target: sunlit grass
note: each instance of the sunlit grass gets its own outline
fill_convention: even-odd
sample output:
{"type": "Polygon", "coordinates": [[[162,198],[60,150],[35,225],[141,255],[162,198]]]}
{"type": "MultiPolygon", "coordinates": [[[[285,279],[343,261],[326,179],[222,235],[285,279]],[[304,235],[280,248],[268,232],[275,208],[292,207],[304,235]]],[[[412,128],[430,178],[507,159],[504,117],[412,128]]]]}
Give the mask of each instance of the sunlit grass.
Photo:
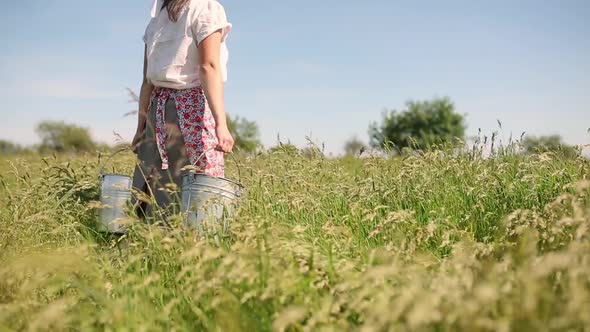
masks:
{"type": "MultiPolygon", "coordinates": [[[[126,239],[110,238],[95,232],[99,161],[105,159],[96,155],[48,158],[31,157],[4,160],[0,196],[0,330],[82,330],[335,331],[349,330],[370,331],[428,330],[437,331],[553,331],[590,329],[590,163],[585,158],[567,159],[550,154],[525,156],[506,152],[482,159],[479,153],[432,152],[401,158],[325,159],[319,155],[312,157],[281,150],[250,157],[238,157],[243,182],[248,191],[229,233],[218,247],[213,241],[196,241],[195,236],[180,229],[165,232],[159,227],[134,224],[126,239]]],[[[113,170],[130,175],[134,165],[131,154],[117,159],[113,170]]],[[[235,163],[230,160],[228,175],[237,176],[235,163]]]]}

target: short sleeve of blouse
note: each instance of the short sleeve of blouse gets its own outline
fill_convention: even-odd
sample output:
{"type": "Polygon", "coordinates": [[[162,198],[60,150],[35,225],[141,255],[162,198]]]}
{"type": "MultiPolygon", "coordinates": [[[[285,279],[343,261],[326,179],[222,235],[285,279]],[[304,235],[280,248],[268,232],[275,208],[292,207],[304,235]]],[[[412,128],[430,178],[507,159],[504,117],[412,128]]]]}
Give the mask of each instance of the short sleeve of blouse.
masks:
{"type": "Polygon", "coordinates": [[[192,26],[194,36],[196,39],[198,45],[205,39],[216,31],[221,30],[222,34],[222,41],[225,41],[226,38],[231,29],[232,25],[228,22],[224,8],[217,0],[209,0],[204,6],[193,23],[192,26]]]}
{"type": "Polygon", "coordinates": [[[146,28],[142,37],[143,42],[146,43],[147,43],[148,39],[148,35],[151,29],[150,29],[153,23],[153,19],[151,19],[148,24],[146,28]]]}

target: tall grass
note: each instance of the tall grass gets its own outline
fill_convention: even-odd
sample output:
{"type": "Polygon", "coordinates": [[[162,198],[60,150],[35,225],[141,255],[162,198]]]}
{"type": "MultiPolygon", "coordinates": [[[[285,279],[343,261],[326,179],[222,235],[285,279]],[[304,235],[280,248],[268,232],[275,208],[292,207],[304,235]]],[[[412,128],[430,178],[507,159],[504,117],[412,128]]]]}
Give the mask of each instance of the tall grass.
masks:
{"type": "MultiPolygon", "coordinates": [[[[486,159],[474,151],[467,153],[430,152],[401,158],[328,159],[281,150],[241,159],[242,183],[249,189],[229,232],[220,245],[179,229],[165,231],[158,227],[132,223],[130,233],[123,239],[105,237],[95,231],[98,157],[92,155],[66,160],[58,158],[4,161],[0,194],[0,330],[211,331],[559,331],[590,331],[590,163],[582,158],[566,159],[550,154],[524,156],[504,151],[486,159]]],[[[115,163],[117,172],[131,173],[133,157],[124,156],[115,163]]],[[[229,174],[237,174],[231,161],[229,174]]]]}

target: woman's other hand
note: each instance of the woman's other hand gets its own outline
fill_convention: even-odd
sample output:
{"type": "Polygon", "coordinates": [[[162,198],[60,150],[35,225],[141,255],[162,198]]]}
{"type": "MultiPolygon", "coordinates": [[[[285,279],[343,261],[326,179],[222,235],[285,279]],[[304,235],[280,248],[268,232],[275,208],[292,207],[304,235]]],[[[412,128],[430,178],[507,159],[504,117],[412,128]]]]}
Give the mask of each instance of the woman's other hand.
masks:
{"type": "Polygon", "coordinates": [[[142,142],[144,135],[144,131],[142,130],[143,131],[138,130],[135,135],[132,141],[131,148],[133,152],[133,153],[137,154],[138,153],[138,149],[142,142]]]}

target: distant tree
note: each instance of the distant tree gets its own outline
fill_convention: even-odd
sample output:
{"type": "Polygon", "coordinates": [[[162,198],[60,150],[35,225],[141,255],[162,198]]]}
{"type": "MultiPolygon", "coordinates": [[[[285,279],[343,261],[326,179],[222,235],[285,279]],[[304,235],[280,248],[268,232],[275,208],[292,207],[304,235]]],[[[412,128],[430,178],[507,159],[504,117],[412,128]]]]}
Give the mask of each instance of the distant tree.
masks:
{"type": "Polygon", "coordinates": [[[93,150],[96,146],[91,137],[88,129],[71,124],[67,124],[63,122],[45,121],[39,124],[36,130],[41,139],[41,144],[40,149],[45,151],[68,152],[84,152],[93,150]]]}
{"type": "Polygon", "coordinates": [[[463,115],[456,113],[454,104],[447,98],[428,100],[430,101],[410,101],[406,103],[406,109],[399,111],[393,110],[389,112],[386,111],[383,115],[382,123],[372,123],[369,128],[370,143],[372,147],[383,149],[385,145],[392,144],[399,149],[410,147],[420,149],[424,149],[436,144],[443,144],[453,142],[456,138],[460,139],[464,139],[466,127],[463,115]]]}
{"type": "Polygon", "coordinates": [[[257,147],[261,144],[259,137],[259,130],[257,124],[254,122],[238,116],[234,117],[235,118],[228,117],[228,127],[233,137],[235,142],[235,146],[240,150],[246,152],[255,152],[257,147]]]}
{"type": "Polygon", "coordinates": [[[551,135],[549,136],[542,136],[538,137],[532,136],[527,136],[522,140],[521,144],[525,151],[525,153],[533,154],[534,153],[541,153],[552,152],[567,157],[575,157],[580,155],[580,150],[574,147],[563,142],[562,137],[558,135],[551,135]]]}
{"type": "Polygon", "coordinates": [[[367,148],[365,144],[357,138],[353,137],[345,143],[344,149],[346,155],[361,155],[367,148]]]}
{"type": "Polygon", "coordinates": [[[18,153],[22,151],[22,147],[12,142],[5,140],[0,140],[0,155],[9,155],[18,153]]]}

